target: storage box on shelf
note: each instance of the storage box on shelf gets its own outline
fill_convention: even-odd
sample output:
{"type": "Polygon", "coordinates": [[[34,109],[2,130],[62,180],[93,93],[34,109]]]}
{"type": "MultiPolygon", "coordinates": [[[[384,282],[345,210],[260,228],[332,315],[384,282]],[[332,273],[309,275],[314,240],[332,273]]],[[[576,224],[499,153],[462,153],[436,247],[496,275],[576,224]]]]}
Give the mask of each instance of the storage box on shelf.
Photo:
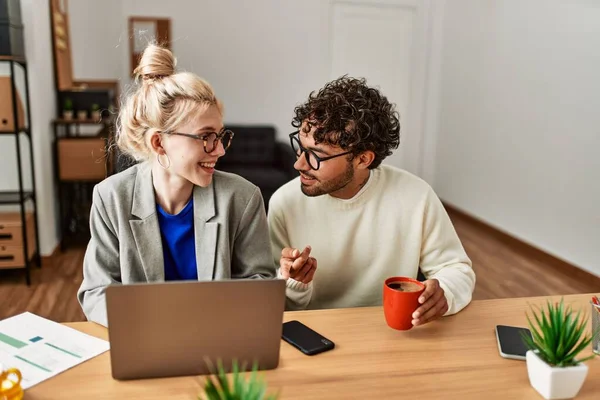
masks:
{"type": "MultiPolygon", "coordinates": [[[[12,101],[2,101],[0,104],[0,131],[10,133],[14,132],[15,128],[14,119],[14,114],[12,101]]],[[[7,76],[2,76],[0,79],[0,98],[5,99],[11,99],[11,78],[7,76]]],[[[20,130],[25,130],[24,113],[21,96],[17,92],[16,99],[17,106],[18,124],[20,130]]]]}
{"type": "MultiPolygon", "coordinates": [[[[24,249],[24,244],[21,214],[16,212],[12,213],[3,213],[0,213],[0,269],[9,268],[25,268],[26,264],[24,249]]],[[[34,216],[32,212],[27,212],[25,229],[28,246],[27,252],[28,254],[28,262],[32,261],[37,247],[36,240],[34,216]]]]}
{"type": "Polygon", "coordinates": [[[103,138],[92,137],[90,138],[60,138],[58,144],[58,155],[59,181],[100,181],[107,175],[105,159],[106,149],[106,140],[103,138]]]}

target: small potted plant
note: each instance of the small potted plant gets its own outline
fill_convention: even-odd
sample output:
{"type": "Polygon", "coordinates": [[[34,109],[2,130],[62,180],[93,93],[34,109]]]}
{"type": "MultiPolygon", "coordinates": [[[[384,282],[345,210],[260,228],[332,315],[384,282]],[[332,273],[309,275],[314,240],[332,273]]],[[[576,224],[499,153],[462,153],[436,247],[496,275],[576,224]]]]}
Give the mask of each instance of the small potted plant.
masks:
{"type": "Polygon", "coordinates": [[[78,119],[83,121],[88,119],[88,111],[84,109],[80,109],[82,110],[78,110],[77,115],[77,117],[78,119]]]}
{"type": "Polygon", "coordinates": [[[70,98],[66,98],[64,102],[63,109],[63,118],[66,120],[72,120],[73,118],[73,104],[71,99],[70,98]]]}
{"type": "Polygon", "coordinates": [[[91,107],[91,117],[93,121],[99,122],[101,119],[101,113],[100,108],[98,104],[94,103],[91,107]]]}
{"type": "Polygon", "coordinates": [[[232,366],[232,377],[230,381],[227,376],[221,362],[219,362],[217,372],[207,378],[202,392],[198,397],[199,400],[276,400],[278,395],[266,395],[267,386],[264,380],[257,375],[257,365],[254,363],[250,377],[246,379],[240,374],[240,370],[236,361],[232,366]]]}
{"type": "Polygon", "coordinates": [[[580,311],[575,314],[570,306],[566,307],[562,300],[556,304],[547,303],[547,309],[536,307],[532,312],[535,321],[535,325],[527,314],[527,318],[532,336],[522,335],[528,349],[526,356],[527,369],[530,383],[534,389],[546,399],[566,399],[575,397],[581,388],[587,376],[588,368],[584,363],[595,355],[580,359],[576,358],[580,352],[589,346],[593,335],[599,332],[586,335],[587,318],[580,311]]]}

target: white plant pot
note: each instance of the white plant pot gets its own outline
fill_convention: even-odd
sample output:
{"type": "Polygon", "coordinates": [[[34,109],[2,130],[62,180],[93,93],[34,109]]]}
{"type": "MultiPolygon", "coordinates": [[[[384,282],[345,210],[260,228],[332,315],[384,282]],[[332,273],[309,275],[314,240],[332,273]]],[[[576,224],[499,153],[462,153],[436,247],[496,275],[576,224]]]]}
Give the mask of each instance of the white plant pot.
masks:
{"type": "Polygon", "coordinates": [[[66,120],[72,120],[73,118],[73,111],[66,110],[64,111],[63,112],[63,119],[66,120]]]}
{"type": "Polygon", "coordinates": [[[87,111],[81,110],[83,111],[78,111],[77,114],[79,120],[86,120],[88,119],[88,115],[87,111]]]}
{"type": "Polygon", "coordinates": [[[101,120],[101,112],[99,111],[92,111],[91,114],[92,121],[93,120],[97,122],[101,120]]]}
{"type": "Polygon", "coordinates": [[[527,351],[526,356],[526,362],[530,383],[535,390],[546,399],[550,400],[574,398],[580,390],[584,382],[588,372],[588,367],[584,364],[580,364],[576,366],[562,368],[558,367],[553,367],[544,362],[537,354],[532,351],[527,351]]]}

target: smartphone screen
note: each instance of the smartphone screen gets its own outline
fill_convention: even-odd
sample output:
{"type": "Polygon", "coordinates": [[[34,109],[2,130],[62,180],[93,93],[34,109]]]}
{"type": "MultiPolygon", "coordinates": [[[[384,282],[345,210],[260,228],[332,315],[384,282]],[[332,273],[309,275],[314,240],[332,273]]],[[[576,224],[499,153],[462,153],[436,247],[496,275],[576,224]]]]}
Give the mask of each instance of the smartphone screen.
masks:
{"type": "Polygon", "coordinates": [[[310,355],[316,354],[325,351],[330,350],[334,348],[334,343],[305,325],[298,321],[290,321],[283,324],[282,338],[289,343],[304,353],[310,355]]]}
{"type": "Polygon", "coordinates": [[[515,359],[524,360],[528,349],[522,337],[522,332],[530,337],[531,337],[531,332],[526,328],[501,325],[496,325],[496,333],[500,355],[504,357],[515,359]]]}

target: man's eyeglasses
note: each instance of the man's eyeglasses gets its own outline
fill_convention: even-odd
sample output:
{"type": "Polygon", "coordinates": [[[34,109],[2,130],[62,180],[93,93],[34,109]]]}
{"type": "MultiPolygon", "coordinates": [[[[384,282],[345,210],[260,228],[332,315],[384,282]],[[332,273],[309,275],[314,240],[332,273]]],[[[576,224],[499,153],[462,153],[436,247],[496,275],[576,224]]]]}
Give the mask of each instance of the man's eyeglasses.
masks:
{"type": "Polygon", "coordinates": [[[331,156],[325,157],[320,157],[313,151],[302,146],[298,136],[300,131],[293,132],[289,136],[291,145],[295,153],[297,158],[298,158],[304,153],[306,160],[310,167],[314,170],[318,170],[320,166],[320,163],[331,159],[353,153],[350,151],[345,152],[331,156]]]}
{"type": "Polygon", "coordinates": [[[234,136],[234,133],[230,130],[225,129],[218,133],[214,132],[205,134],[193,134],[174,132],[163,132],[170,135],[174,135],[183,136],[198,140],[202,140],[204,145],[204,149],[206,153],[212,153],[216,148],[219,140],[223,144],[224,150],[227,150],[230,146],[234,136]]]}

